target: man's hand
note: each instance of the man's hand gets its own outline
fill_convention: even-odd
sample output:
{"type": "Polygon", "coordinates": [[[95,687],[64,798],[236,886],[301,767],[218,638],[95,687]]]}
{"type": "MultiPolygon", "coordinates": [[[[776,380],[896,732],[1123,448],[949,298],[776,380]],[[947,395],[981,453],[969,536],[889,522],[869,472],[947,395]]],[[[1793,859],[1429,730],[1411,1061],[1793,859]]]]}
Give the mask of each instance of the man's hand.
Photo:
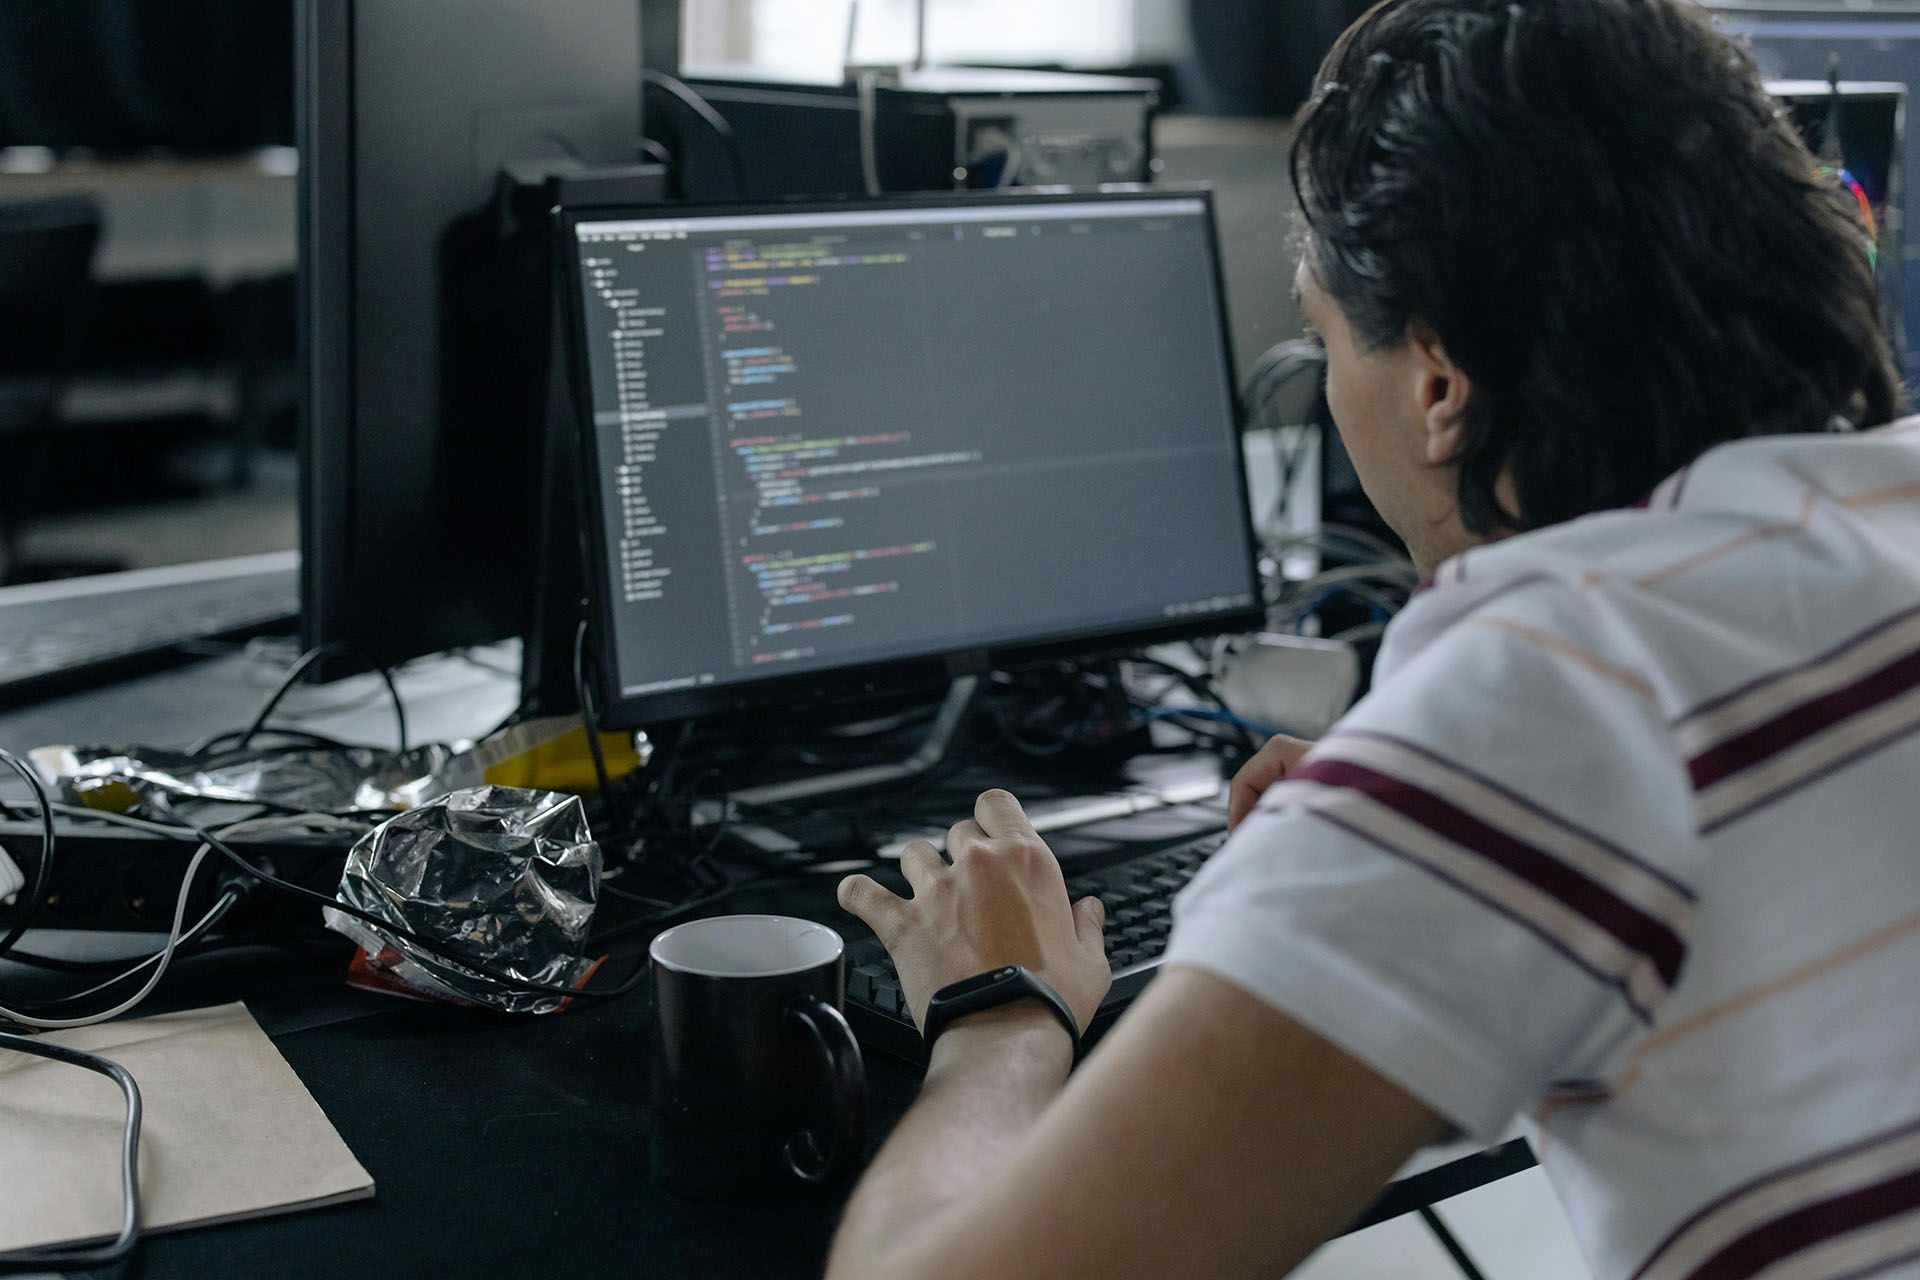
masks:
{"type": "Polygon", "coordinates": [[[902,853],[901,868],[914,893],[911,900],[899,898],[866,875],[849,876],[838,887],[839,904],[871,927],[892,956],[912,1015],[921,1026],[932,994],[944,986],[1004,965],[1023,965],[1049,983],[1069,1003],[1083,1031],[1112,982],[1103,941],[1104,907],[1093,897],[1070,905],[1059,864],[1033,827],[1016,799],[1003,789],[981,793],[972,818],[953,825],[946,838],[951,867],[929,841],[914,842],[902,853]]]}
{"type": "MultiPolygon", "coordinates": [[[[846,1208],[828,1264],[828,1280],[960,1280],[1097,1275],[1105,1280],[1197,1275],[1236,1280],[1280,1275],[1361,1211],[1396,1167],[1443,1127],[1439,1118],[1396,1086],[1257,997],[1206,971],[1175,965],[1156,980],[1070,1080],[1064,1035],[1048,1012],[1027,1001],[963,1018],[936,1046],[921,1095],[894,1130],[846,1208]]],[[[937,987],[1003,964],[1024,963],[1055,985],[1084,1024],[1110,983],[1095,900],[1069,906],[1058,865],[1009,794],[991,790],[950,834],[951,869],[928,844],[910,847],[902,861],[915,895],[905,902],[862,875],[841,882],[840,903],[872,925],[893,954],[916,1019],[937,987]]]]}
{"type": "Polygon", "coordinates": [[[1251,812],[1260,796],[1276,783],[1312,749],[1313,743],[1283,735],[1275,735],[1237,772],[1230,785],[1228,808],[1228,826],[1231,831],[1251,812]]]}

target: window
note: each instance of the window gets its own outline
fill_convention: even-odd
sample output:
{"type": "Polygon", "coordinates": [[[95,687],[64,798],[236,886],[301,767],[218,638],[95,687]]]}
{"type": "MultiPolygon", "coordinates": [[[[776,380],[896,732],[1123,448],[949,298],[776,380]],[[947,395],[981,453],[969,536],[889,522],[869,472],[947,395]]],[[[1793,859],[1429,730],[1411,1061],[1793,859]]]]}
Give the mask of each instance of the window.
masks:
{"type": "MultiPolygon", "coordinates": [[[[1183,43],[1180,0],[1058,0],[1038,5],[1029,0],[924,0],[926,55],[928,62],[1003,65],[1058,64],[1071,67],[1117,67],[1173,57],[1183,43]]],[[[689,0],[685,12],[688,61],[696,64],[745,63],[765,71],[808,78],[838,79],[848,44],[849,22],[857,15],[852,44],[853,61],[871,64],[906,63],[914,56],[918,0],[776,0],[689,0]]]]}

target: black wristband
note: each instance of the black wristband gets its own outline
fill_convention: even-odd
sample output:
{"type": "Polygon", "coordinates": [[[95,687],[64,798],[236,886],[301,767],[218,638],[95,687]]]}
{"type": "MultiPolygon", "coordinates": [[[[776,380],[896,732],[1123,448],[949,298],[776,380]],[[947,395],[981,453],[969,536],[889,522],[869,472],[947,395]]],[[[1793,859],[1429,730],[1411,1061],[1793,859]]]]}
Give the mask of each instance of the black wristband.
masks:
{"type": "Polygon", "coordinates": [[[1080,1029],[1071,1008],[1053,987],[1024,966],[1013,965],[1000,967],[948,985],[935,992],[928,1005],[923,1028],[923,1041],[929,1053],[940,1034],[956,1019],[1026,998],[1038,998],[1053,1012],[1070,1036],[1075,1062],[1080,1056],[1080,1029]]]}

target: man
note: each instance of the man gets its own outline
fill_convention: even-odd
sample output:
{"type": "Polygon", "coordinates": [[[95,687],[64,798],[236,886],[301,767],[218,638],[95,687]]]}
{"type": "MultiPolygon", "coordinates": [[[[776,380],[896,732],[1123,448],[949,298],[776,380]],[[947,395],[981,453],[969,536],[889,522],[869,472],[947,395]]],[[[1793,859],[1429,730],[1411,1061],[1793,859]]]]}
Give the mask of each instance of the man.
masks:
{"type": "MultiPolygon", "coordinates": [[[[1329,405],[1369,492],[1432,579],[1392,626],[1371,694],[1317,746],[1275,742],[1234,783],[1231,840],[1180,898],[1166,970],[1069,1080],[1070,1037],[1046,1005],[1031,997],[957,1020],[935,1042],[923,1091],[847,1208],[828,1274],[857,1278],[1281,1275],[1352,1218],[1416,1149],[1455,1128],[1488,1142],[1524,1116],[1599,1280],[1920,1275],[1920,454],[1920,422],[1887,426],[1899,403],[1861,226],[1764,94],[1748,59],[1685,0],[1385,0],[1331,52],[1297,134],[1293,176],[1308,230],[1296,285],[1327,350],[1329,405]]],[[[853,876],[840,898],[888,944],[916,1012],[945,984],[1022,963],[1059,991],[1083,1026],[1108,984],[1098,902],[1068,903],[1058,867],[1010,795],[990,791],[948,837],[951,867],[924,844],[901,859],[911,901],[853,876]]]]}

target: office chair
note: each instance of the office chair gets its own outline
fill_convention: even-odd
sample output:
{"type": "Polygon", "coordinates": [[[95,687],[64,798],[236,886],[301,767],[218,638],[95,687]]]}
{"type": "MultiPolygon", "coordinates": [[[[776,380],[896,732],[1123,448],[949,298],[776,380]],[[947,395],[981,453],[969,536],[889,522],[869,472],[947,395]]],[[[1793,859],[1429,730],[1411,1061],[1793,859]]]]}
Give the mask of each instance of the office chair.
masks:
{"type": "Polygon", "coordinates": [[[74,363],[91,292],[92,263],[101,232],[101,215],[93,199],[84,197],[63,197],[25,202],[0,203],[0,584],[40,576],[19,559],[19,541],[52,453],[60,399],[74,363]]]}

